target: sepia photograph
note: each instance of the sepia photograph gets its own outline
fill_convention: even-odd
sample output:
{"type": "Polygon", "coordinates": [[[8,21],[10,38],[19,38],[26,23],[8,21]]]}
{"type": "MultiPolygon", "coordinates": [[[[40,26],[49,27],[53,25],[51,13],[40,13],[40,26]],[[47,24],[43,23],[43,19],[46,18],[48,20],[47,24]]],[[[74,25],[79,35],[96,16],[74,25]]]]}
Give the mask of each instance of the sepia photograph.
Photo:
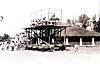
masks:
{"type": "Polygon", "coordinates": [[[100,52],[100,0],[0,0],[0,60],[1,64],[99,64],[100,52]]]}

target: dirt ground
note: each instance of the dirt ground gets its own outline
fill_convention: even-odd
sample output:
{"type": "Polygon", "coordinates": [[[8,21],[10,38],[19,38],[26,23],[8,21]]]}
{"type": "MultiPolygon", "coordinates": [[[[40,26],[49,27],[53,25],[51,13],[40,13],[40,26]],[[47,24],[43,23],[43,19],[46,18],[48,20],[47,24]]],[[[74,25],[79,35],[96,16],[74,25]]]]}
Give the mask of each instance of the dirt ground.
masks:
{"type": "Polygon", "coordinates": [[[79,48],[78,52],[75,52],[75,50],[72,46],[70,49],[69,47],[70,51],[61,51],[47,52],[33,51],[26,50],[14,51],[0,51],[0,60],[1,64],[99,64],[100,62],[100,47],[79,47],[79,48]]]}

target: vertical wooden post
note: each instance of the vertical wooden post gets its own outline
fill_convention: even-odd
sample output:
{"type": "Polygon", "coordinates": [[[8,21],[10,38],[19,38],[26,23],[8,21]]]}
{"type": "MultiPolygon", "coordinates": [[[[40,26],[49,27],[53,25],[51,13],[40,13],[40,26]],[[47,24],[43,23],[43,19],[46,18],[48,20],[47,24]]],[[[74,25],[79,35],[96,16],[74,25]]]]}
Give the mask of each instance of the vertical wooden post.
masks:
{"type": "Polygon", "coordinates": [[[92,45],[94,46],[95,45],[94,38],[93,36],[92,38],[92,45]]]}
{"type": "Polygon", "coordinates": [[[82,46],[82,38],[80,36],[80,46],[82,46]]]}
{"type": "Polygon", "coordinates": [[[61,22],[62,20],[62,9],[61,11],[61,22]]]}
{"type": "Polygon", "coordinates": [[[41,11],[41,21],[42,19],[42,9],[41,11]]]}
{"type": "Polygon", "coordinates": [[[40,39],[38,37],[38,41],[37,44],[40,44],[40,39]]]}
{"type": "Polygon", "coordinates": [[[50,33],[50,29],[48,29],[48,31],[49,35],[48,33],[49,39],[49,43],[51,43],[50,38],[51,40],[50,33]]]}
{"type": "Polygon", "coordinates": [[[54,44],[55,42],[55,27],[54,30],[54,37],[53,35],[54,39],[54,44]]]}
{"type": "Polygon", "coordinates": [[[66,43],[66,39],[64,35],[64,44],[63,42],[64,46],[66,43]]]}
{"type": "Polygon", "coordinates": [[[27,37],[27,29],[25,29],[26,31],[26,39],[27,37]]]}
{"type": "Polygon", "coordinates": [[[49,19],[49,12],[50,8],[48,8],[48,21],[49,19]]]}
{"type": "Polygon", "coordinates": [[[64,43],[66,46],[66,26],[65,28],[64,35],[65,33],[64,38],[64,43]]]}

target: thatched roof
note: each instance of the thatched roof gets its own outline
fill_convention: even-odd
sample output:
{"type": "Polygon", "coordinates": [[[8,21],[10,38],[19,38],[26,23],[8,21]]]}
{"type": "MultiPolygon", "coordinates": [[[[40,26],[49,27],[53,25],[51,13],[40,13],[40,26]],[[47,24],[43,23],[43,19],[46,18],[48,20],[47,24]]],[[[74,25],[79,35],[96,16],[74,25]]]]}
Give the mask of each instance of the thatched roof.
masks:
{"type": "Polygon", "coordinates": [[[64,35],[69,36],[100,36],[100,33],[98,33],[94,31],[89,31],[83,28],[75,27],[76,26],[72,27],[67,27],[66,30],[66,34],[64,33],[65,31],[64,29],[61,33],[61,36],[66,36],[64,35]]]}

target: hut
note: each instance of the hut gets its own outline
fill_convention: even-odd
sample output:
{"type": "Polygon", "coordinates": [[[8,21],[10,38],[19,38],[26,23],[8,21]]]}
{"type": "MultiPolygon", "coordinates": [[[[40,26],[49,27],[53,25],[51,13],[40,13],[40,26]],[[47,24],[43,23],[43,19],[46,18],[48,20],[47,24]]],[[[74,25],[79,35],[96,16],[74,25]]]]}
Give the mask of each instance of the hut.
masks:
{"type": "Polygon", "coordinates": [[[68,27],[64,30],[61,32],[61,37],[63,40],[64,44],[68,45],[69,44],[75,44],[76,43],[80,45],[80,46],[85,45],[93,45],[93,47],[96,43],[96,42],[100,41],[100,33],[98,33],[94,31],[89,31],[83,28],[77,27],[78,26],[74,26],[72,27],[68,27]]]}

